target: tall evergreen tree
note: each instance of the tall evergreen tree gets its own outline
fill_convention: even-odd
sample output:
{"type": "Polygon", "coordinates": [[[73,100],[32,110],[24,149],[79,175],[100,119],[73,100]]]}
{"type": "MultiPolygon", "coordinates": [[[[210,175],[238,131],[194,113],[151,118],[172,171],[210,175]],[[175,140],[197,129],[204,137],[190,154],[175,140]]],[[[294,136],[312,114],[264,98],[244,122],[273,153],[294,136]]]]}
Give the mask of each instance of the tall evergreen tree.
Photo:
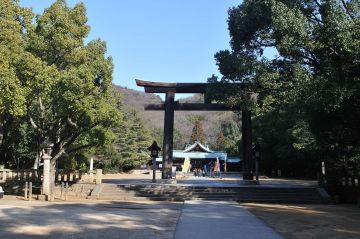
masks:
{"type": "Polygon", "coordinates": [[[151,144],[151,138],[150,133],[144,126],[136,111],[132,109],[126,109],[126,111],[123,124],[113,128],[113,132],[115,135],[115,140],[104,148],[102,153],[103,157],[103,166],[106,171],[112,171],[116,172],[121,171],[126,171],[131,169],[137,166],[147,163],[150,157],[147,149],[151,144]]]}
{"type": "Polygon", "coordinates": [[[206,140],[205,139],[205,134],[203,129],[202,122],[201,120],[197,120],[194,125],[190,139],[190,143],[194,143],[196,141],[201,142],[199,143],[205,144],[206,140]]]}
{"type": "MultiPolygon", "coordinates": [[[[317,150],[320,156],[335,168],[339,169],[353,165],[359,164],[360,154],[360,128],[358,121],[360,114],[359,96],[360,88],[358,83],[360,76],[359,66],[360,46],[360,7],[358,0],[340,1],[333,0],[327,1],[244,0],[242,4],[229,10],[228,22],[231,39],[231,50],[225,50],[218,52],[215,56],[222,78],[211,77],[208,81],[214,83],[213,99],[250,109],[257,113],[257,117],[265,118],[270,114],[276,117],[290,116],[288,124],[284,124],[286,134],[278,135],[283,139],[282,150],[277,153],[275,157],[291,151],[298,152],[300,145],[312,150],[317,150]],[[266,49],[274,51],[279,55],[269,59],[263,56],[266,49]],[[241,82],[242,86],[229,88],[224,83],[241,82]],[[297,132],[307,132],[301,135],[297,132]]],[[[279,139],[267,138],[273,142],[279,139]]],[[[320,157],[313,157],[314,163],[320,157]]]]}

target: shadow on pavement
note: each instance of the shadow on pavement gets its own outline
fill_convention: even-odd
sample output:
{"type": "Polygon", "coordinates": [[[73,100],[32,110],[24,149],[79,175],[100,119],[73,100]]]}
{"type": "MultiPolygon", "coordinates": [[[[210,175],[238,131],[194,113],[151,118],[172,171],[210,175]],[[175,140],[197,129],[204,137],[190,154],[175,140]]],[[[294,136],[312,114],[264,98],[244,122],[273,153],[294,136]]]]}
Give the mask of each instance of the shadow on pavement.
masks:
{"type": "Polygon", "coordinates": [[[5,238],[9,239],[14,238],[87,238],[172,238],[182,205],[181,204],[161,203],[155,204],[127,203],[113,202],[91,203],[54,203],[38,202],[18,203],[15,201],[4,203],[0,201],[0,238],[5,238]]]}

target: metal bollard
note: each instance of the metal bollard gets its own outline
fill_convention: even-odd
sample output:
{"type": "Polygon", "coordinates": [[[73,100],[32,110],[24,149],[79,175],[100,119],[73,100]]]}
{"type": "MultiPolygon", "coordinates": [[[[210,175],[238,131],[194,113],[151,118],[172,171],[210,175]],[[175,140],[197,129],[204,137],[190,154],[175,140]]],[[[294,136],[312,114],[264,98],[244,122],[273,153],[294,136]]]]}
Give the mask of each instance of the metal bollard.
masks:
{"type": "Polygon", "coordinates": [[[25,187],[24,194],[24,198],[26,201],[28,197],[27,192],[28,194],[28,182],[25,182],[25,187]]]}
{"type": "Polygon", "coordinates": [[[32,182],[29,182],[29,201],[33,200],[32,199],[32,182]]]}

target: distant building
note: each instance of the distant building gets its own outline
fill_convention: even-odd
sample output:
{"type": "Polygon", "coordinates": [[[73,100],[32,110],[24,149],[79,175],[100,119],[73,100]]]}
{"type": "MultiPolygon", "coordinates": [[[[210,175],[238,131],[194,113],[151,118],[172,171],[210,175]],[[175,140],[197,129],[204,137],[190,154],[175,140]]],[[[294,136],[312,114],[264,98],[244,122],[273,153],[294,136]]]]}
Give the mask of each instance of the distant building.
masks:
{"type": "MultiPolygon", "coordinates": [[[[227,153],[222,151],[213,151],[206,145],[204,145],[199,142],[195,142],[194,144],[190,145],[186,145],[185,150],[173,150],[173,166],[177,166],[177,170],[181,170],[184,163],[185,158],[189,158],[191,165],[191,170],[198,168],[202,168],[206,164],[211,162],[215,162],[218,157],[221,162],[221,170],[224,171],[226,167],[229,171],[235,171],[229,168],[234,168],[232,164],[240,165],[240,158],[231,158],[231,162],[227,162],[228,160],[227,153]],[[232,165],[227,165],[229,163],[232,165]],[[229,167],[226,166],[231,166],[229,167]]],[[[163,158],[157,158],[157,162],[161,163],[163,158]]]]}

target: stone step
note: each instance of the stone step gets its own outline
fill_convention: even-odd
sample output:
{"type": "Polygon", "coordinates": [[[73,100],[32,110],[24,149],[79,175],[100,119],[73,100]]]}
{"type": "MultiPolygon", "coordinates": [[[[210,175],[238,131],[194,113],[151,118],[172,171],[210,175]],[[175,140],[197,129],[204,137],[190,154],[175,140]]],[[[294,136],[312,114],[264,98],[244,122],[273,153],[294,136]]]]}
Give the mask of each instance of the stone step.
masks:
{"type": "MultiPolygon", "coordinates": [[[[303,198],[314,198],[314,194],[285,194],[287,193],[281,194],[148,194],[132,192],[124,192],[120,193],[114,192],[104,192],[100,195],[107,196],[114,196],[118,195],[127,196],[158,197],[267,197],[280,198],[278,197],[296,198],[300,197],[303,198]]],[[[321,197],[317,195],[318,199],[319,198],[321,197]]]]}
{"type": "Polygon", "coordinates": [[[173,201],[196,200],[225,200],[253,202],[271,202],[316,203],[321,203],[323,200],[321,196],[316,188],[303,187],[303,188],[276,187],[272,188],[260,187],[189,187],[165,185],[166,186],[148,185],[107,185],[105,184],[100,194],[99,199],[102,200],[131,200],[135,201],[140,200],[173,201]]]}
{"type": "Polygon", "coordinates": [[[108,188],[122,188],[127,190],[132,189],[130,190],[141,189],[147,189],[156,190],[154,189],[163,190],[235,190],[239,189],[244,190],[248,189],[255,190],[276,190],[280,189],[295,190],[312,189],[314,187],[259,187],[255,186],[241,187],[217,187],[195,186],[172,186],[166,185],[162,186],[148,185],[109,185],[109,184],[105,186],[108,188]]]}
{"type": "Polygon", "coordinates": [[[256,202],[279,203],[303,203],[316,204],[321,202],[318,200],[311,199],[293,198],[236,198],[238,197],[230,198],[223,197],[203,198],[191,198],[173,197],[167,198],[169,197],[148,197],[150,198],[145,197],[117,196],[113,197],[115,196],[108,197],[102,196],[98,199],[100,200],[104,200],[127,201],[175,201],[182,202],[186,200],[206,200],[223,201],[221,200],[228,201],[251,202],[256,202]]]}
{"type": "Polygon", "coordinates": [[[284,202],[293,203],[291,202],[298,203],[320,203],[322,202],[317,199],[307,198],[252,198],[230,197],[223,197],[201,198],[196,198],[190,197],[192,198],[176,197],[142,197],[120,196],[114,196],[106,197],[108,196],[104,196],[99,198],[101,200],[127,200],[132,201],[136,200],[161,201],[175,201],[196,200],[221,200],[230,201],[251,202],[284,202]]]}
{"type": "Polygon", "coordinates": [[[244,191],[251,191],[272,192],[284,191],[291,192],[296,192],[311,191],[315,189],[316,188],[295,188],[297,189],[289,188],[241,188],[221,189],[223,188],[205,189],[207,188],[201,189],[185,189],[187,188],[179,189],[163,189],[143,188],[130,188],[114,187],[110,187],[106,186],[105,185],[104,190],[112,190],[133,191],[137,191],[158,192],[223,192],[244,191]]]}
{"type": "Polygon", "coordinates": [[[135,197],[101,197],[97,200],[101,200],[122,201],[162,201],[179,202],[183,202],[186,200],[199,200],[220,201],[232,201],[243,202],[264,203],[298,203],[317,204],[322,203],[321,201],[317,200],[312,200],[306,199],[308,200],[300,199],[271,199],[265,198],[267,199],[261,198],[256,199],[252,198],[251,199],[237,198],[209,198],[211,199],[205,198],[190,198],[186,199],[182,198],[157,198],[135,197]]]}
{"type": "Polygon", "coordinates": [[[240,196],[244,195],[257,196],[270,196],[270,195],[274,196],[278,195],[285,196],[293,197],[302,196],[314,196],[314,192],[304,192],[300,193],[284,192],[277,193],[259,192],[219,192],[215,193],[201,192],[194,193],[194,192],[169,193],[160,193],[144,192],[128,191],[130,192],[120,191],[115,191],[107,190],[102,192],[103,195],[110,194],[124,194],[138,195],[159,196],[163,195],[174,196],[202,196],[223,195],[236,195],[240,196]]]}
{"type": "Polygon", "coordinates": [[[209,195],[224,194],[224,195],[228,194],[235,195],[233,194],[240,195],[244,194],[257,195],[295,195],[295,196],[300,194],[303,195],[312,195],[317,192],[315,190],[309,191],[288,192],[288,191],[269,192],[255,191],[229,191],[221,192],[223,191],[213,192],[207,192],[203,191],[193,192],[183,192],[185,191],[177,192],[165,192],[167,191],[162,192],[140,191],[135,191],[113,190],[108,190],[106,189],[101,192],[104,193],[125,193],[123,194],[130,193],[138,194],[155,195],[209,195]]]}
{"type": "Polygon", "coordinates": [[[246,201],[251,202],[261,201],[268,202],[295,202],[318,203],[322,202],[322,199],[314,189],[311,193],[307,192],[299,193],[285,193],[287,192],[279,193],[246,193],[242,192],[232,193],[185,193],[167,193],[157,194],[146,192],[127,191],[123,192],[108,190],[101,192],[99,199],[108,200],[155,200],[160,201],[164,200],[171,201],[181,201],[193,199],[220,200],[246,201]]]}
{"type": "Polygon", "coordinates": [[[149,188],[145,187],[141,188],[137,187],[131,188],[123,187],[105,186],[104,188],[114,189],[125,190],[138,191],[136,190],[153,191],[224,191],[243,190],[264,191],[274,191],[281,190],[296,191],[311,190],[315,188],[310,188],[306,187],[302,188],[285,188],[287,187],[281,188],[273,188],[247,187],[227,188],[149,188]]]}

